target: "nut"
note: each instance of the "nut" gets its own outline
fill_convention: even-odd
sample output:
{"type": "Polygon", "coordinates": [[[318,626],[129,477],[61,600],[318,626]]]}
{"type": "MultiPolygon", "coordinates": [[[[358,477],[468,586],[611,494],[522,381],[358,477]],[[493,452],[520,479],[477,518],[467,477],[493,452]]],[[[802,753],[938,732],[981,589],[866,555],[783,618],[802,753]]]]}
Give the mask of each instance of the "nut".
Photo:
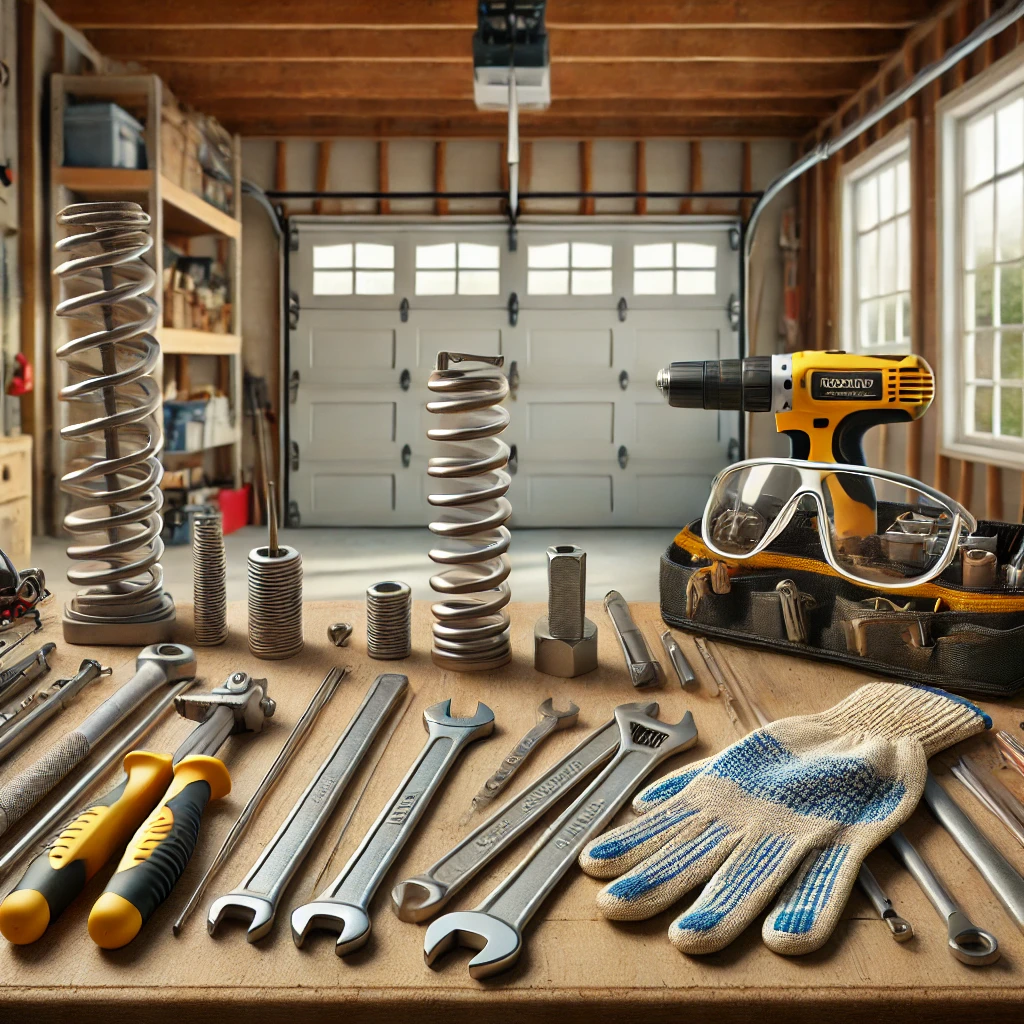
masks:
{"type": "Polygon", "coordinates": [[[581,675],[596,669],[598,661],[597,654],[597,625],[584,616],[583,623],[583,636],[576,639],[557,638],[551,635],[548,617],[543,615],[537,622],[535,629],[535,668],[543,673],[564,678],[570,678],[581,675]]]}

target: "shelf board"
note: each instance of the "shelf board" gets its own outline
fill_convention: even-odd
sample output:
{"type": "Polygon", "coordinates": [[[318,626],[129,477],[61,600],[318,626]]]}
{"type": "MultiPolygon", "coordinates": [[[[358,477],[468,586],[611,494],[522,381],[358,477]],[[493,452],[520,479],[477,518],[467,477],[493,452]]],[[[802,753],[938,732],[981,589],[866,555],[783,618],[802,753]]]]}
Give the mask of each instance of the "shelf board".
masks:
{"type": "MultiPolygon", "coordinates": [[[[238,239],[241,233],[241,222],[161,175],[159,185],[164,207],[164,234],[196,236],[213,234],[238,239]]],[[[56,183],[93,199],[147,194],[154,182],[151,171],[113,168],[61,167],[56,169],[56,183]]]]}
{"type": "Polygon", "coordinates": [[[237,435],[231,439],[215,445],[206,446],[198,449],[181,451],[164,449],[162,453],[163,457],[178,457],[199,456],[211,451],[233,446],[239,442],[241,436],[237,435]]]}
{"type": "Polygon", "coordinates": [[[188,355],[236,356],[241,354],[241,339],[238,335],[213,333],[206,331],[160,327],[156,333],[164,354],[171,355],[183,354],[188,355]]]}

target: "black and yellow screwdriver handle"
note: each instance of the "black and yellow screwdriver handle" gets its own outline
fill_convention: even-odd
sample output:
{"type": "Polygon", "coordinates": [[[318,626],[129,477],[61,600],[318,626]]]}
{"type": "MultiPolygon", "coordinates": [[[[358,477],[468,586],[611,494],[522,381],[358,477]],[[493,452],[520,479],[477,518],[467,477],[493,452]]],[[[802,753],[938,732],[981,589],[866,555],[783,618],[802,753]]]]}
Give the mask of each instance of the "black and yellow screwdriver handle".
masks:
{"type": "Polygon", "coordinates": [[[209,800],[222,798],[230,792],[231,782],[227,768],[219,758],[191,754],[174,766],[172,781],[159,805],[136,831],[104,892],[93,906],[88,922],[89,934],[98,945],[107,949],[120,948],[135,938],[143,925],[168,896],[190,860],[198,839],[203,812],[209,800]]]}
{"type": "Polygon", "coordinates": [[[159,800],[173,778],[171,756],[139,750],[128,753],[123,762],[126,777],[118,787],[92,802],[64,827],[53,843],[32,861],[19,883],[0,904],[0,933],[14,944],[29,944],[41,937],[50,923],[57,918],[115,852],[121,849],[159,800]]]}

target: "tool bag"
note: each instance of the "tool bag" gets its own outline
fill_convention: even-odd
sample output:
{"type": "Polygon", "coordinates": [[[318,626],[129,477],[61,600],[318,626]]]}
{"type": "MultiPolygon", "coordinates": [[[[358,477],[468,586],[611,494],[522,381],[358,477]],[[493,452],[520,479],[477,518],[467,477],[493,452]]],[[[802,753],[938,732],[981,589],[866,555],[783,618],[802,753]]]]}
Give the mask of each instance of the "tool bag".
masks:
{"type": "MultiPolygon", "coordinates": [[[[847,580],[832,569],[823,556],[814,514],[798,512],[780,537],[762,553],[745,560],[722,559],[708,551],[701,537],[701,520],[694,521],[678,534],[661,559],[660,600],[662,617],[667,624],[686,631],[862,669],[875,674],[937,686],[956,693],[987,698],[1008,698],[1024,687],[1024,591],[1007,588],[1002,570],[1024,537],[1023,525],[980,520],[976,534],[996,538],[998,566],[995,585],[985,590],[964,588],[959,557],[936,580],[910,589],[887,591],[847,580]]],[[[898,515],[904,508],[879,504],[879,518],[898,515]]]]}

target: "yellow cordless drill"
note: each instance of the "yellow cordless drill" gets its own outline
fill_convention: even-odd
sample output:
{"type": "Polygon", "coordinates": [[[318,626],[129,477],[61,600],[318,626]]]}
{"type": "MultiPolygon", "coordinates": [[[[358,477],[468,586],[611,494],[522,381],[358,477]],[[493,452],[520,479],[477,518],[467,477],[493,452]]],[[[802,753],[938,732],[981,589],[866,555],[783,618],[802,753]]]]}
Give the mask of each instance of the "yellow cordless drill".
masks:
{"type": "MultiPolygon", "coordinates": [[[[776,429],[790,437],[791,457],[804,460],[864,465],[863,436],[869,428],[885,423],[911,422],[921,417],[932,403],[935,389],[934,375],[927,362],[918,355],[870,355],[814,350],[733,360],[675,362],[658,372],[657,385],[672,407],[775,413],[776,429]]],[[[836,519],[850,535],[865,535],[869,525],[853,504],[848,510],[836,510],[836,519]]],[[[849,497],[874,517],[874,496],[860,493],[855,478],[846,477],[841,480],[849,497]]]]}

